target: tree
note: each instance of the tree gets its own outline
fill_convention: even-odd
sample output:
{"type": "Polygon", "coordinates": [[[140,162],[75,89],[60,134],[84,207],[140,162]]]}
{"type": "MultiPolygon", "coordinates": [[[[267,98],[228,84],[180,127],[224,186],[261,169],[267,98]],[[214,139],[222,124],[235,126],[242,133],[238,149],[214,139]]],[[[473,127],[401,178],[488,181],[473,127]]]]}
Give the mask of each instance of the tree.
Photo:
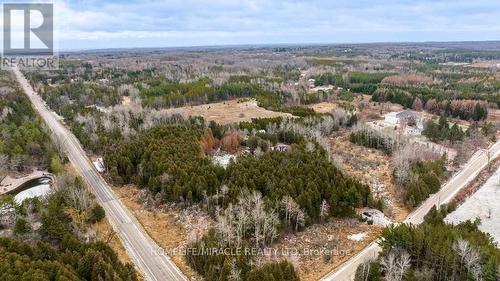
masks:
{"type": "Polygon", "coordinates": [[[28,233],[31,229],[30,225],[29,224],[26,220],[22,218],[18,218],[16,221],[14,229],[14,234],[18,236],[21,236],[28,233]]]}
{"type": "Polygon", "coordinates": [[[387,255],[383,257],[380,263],[384,270],[387,281],[399,281],[403,280],[404,275],[411,265],[411,257],[406,250],[401,248],[397,248],[391,250],[387,255]]]}
{"type": "Polygon", "coordinates": [[[92,223],[100,222],[101,220],[105,218],[105,211],[100,205],[96,204],[91,210],[88,219],[89,222],[92,223]]]}
{"type": "Polygon", "coordinates": [[[52,157],[50,164],[49,171],[52,173],[56,174],[60,174],[64,171],[64,167],[61,163],[59,157],[55,155],[55,156],[52,157]]]}
{"type": "Polygon", "coordinates": [[[482,271],[481,262],[481,258],[478,250],[471,246],[467,240],[461,239],[457,239],[453,245],[453,249],[457,252],[460,258],[460,264],[464,266],[471,274],[476,281],[483,280],[481,279],[482,271]]]}
{"type": "Polygon", "coordinates": [[[421,100],[419,99],[421,98],[416,97],[412,105],[412,109],[416,110],[417,111],[422,111],[423,107],[423,104],[421,100]]]}

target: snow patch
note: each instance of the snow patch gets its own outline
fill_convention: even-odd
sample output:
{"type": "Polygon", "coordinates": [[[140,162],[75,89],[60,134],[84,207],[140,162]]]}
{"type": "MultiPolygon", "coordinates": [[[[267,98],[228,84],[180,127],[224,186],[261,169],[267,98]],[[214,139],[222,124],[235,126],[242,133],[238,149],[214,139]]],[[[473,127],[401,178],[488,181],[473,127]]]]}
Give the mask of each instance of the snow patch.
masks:
{"type": "Polygon", "coordinates": [[[236,159],[235,155],[227,154],[223,154],[221,155],[214,155],[212,159],[213,163],[221,166],[225,168],[228,166],[232,158],[234,162],[235,157],[236,159]]]}
{"type": "Polygon", "coordinates": [[[366,232],[362,232],[362,233],[353,234],[348,236],[347,238],[350,240],[355,241],[362,241],[367,237],[367,233],[366,232]]]}
{"type": "Polygon", "coordinates": [[[491,234],[496,243],[500,243],[500,216],[496,215],[500,213],[500,187],[500,167],[493,176],[492,175],[478,191],[471,196],[453,212],[448,215],[445,220],[446,222],[455,224],[463,222],[467,220],[474,220],[478,217],[481,221],[479,228],[480,230],[491,234]]]}

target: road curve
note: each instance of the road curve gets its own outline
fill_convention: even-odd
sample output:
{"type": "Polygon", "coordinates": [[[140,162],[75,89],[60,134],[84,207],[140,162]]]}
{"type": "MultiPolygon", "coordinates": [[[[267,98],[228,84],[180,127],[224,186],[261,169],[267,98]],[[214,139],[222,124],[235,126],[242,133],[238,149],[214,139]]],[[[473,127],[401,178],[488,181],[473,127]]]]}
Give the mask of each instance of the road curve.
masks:
{"type": "MultiPolygon", "coordinates": [[[[427,200],[411,213],[407,217],[404,221],[404,223],[418,224],[422,223],[426,214],[435,206],[450,202],[462,188],[466,187],[468,183],[476,177],[480,171],[488,165],[488,152],[491,159],[495,159],[500,153],[500,140],[487,150],[481,150],[475,153],[465,166],[447,182],[446,182],[438,192],[430,196],[427,200]]],[[[338,268],[321,279],[323,281],[350,281],[354,280],[355,273],[358,266],[365,262],[376,258],[381,250],[376,240],[374,241],[357,254],[344,263],[338,268]]]]}
{"type": "Polygon", "coordinates": [[[106,217],[113,227],[135,265],[142,273],[146,280],[151,281],[167,281],[188,280],[171,260],[149,236],[138,221],[120,201],[97,171],[87,157],[79,142],[74,135],[59,122],[55,114],[49,110],[42,99],[33,89],[19,69],[15,68],[13,70],[17,80],[28,97],[31,101],[34,108],[40,115],[51,130],[56,141],[60,142],[66,153],[69,159],[86,182],[90,186],[98,201],[106,211],[106,217]]]}

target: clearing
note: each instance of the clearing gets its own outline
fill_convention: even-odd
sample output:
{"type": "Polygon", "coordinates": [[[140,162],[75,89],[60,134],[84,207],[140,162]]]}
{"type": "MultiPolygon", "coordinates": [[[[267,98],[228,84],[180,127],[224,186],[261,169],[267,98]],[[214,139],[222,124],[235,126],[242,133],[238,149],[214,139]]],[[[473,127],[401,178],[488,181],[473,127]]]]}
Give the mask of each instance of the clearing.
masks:
{"type": "Polygon", "coordinates": [[[215,121],[221,125],[250,121],[254,118],[265,118],[284,117],[293,118],[293,114],[271,111],[258,106],[256,100],[241,101],[243,100],[230,100],[222,102],[193,106],[187,106],[178,108],[168,109],[172,113],[178,113],[186,117],[189,116],[200,116],[209,121],[215,121]]]}
{"type": "Polygon", "coordinates": [[[335,160],[347,174],[370,186],[372,192],[376,198],[384,198],[384,202],[388,208],[387,215],[395,221],[403,221],[409,212],[403,203],[402,196],[395,186],[392,173],[393,167],[390,156],[378,150],[368,148],[354,144],[349,141],[349,134],[341,134],[330,139],[331,149],[335,160]]]}
{"type": "Polygon", "coordinates": [[[329,113],[334,109],[338,107],[337,104],[330,102],[319,102],[321,103],[312,104],[307,106],[308,108],[312,108],[315,112],[322,113],[329,113]]]}

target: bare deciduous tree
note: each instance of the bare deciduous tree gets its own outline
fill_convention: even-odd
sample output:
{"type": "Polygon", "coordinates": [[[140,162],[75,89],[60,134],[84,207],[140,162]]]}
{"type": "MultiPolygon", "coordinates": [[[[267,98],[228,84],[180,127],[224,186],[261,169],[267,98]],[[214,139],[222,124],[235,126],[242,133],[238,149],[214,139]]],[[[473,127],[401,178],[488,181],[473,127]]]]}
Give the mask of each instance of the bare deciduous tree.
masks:
{"type": "Polygon", "coordinates": [[[476,281],[482,280],[482,274],[481,257],[478,249],[470,245],[468,241],[463,239],[459,239],[454,242],[453,248],[458,254],[460,258],[460,262],[468,271],[473,276],[476,281]]]}
{"type": "Polygon", "coordinates": [[[387,255],[383,257],[380,263],[385,272],[385,276],[387,281],[399,281],[403,280],[404,275],[411,265],[411,257],[405,249],[399,248],[395,248],[390,251],[387,255]]]}

